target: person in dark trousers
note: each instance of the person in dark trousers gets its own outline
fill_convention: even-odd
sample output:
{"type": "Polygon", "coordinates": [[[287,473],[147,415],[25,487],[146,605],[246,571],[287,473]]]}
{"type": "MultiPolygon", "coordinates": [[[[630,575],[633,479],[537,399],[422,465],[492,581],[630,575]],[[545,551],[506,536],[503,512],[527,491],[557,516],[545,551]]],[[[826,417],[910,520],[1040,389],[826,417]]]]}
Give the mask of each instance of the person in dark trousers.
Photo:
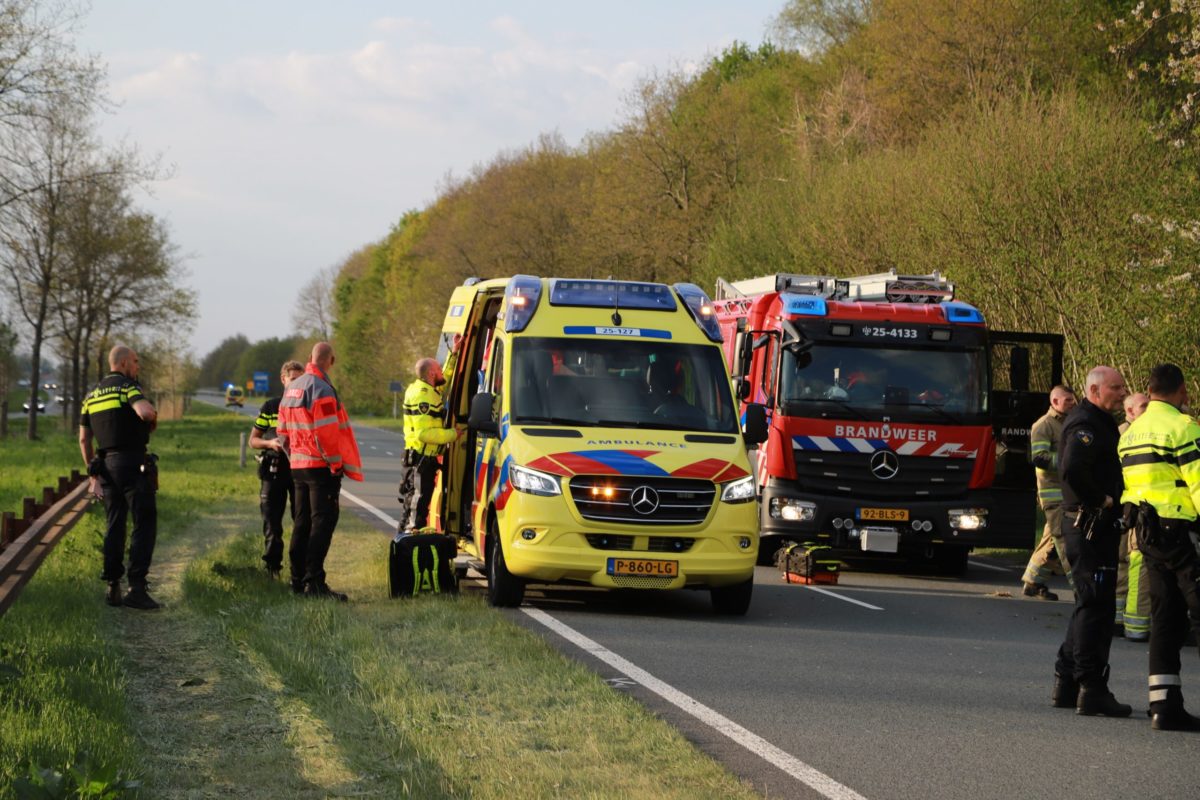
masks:
{"type": "Polygon", "coordinates": [[[1067,560],[1073,571],[1075,586],[1075,604],[1064,641],[1058,651],[1052,700],[1054,707],[1075,708],[1078,715],[1128,717],[1132,707],[1118,702],[1108,688],[1109,661],[1118,561],[1118,541],[1122,532],[1119,500],[1123,489],[1121,466],[1117,451],[1119,435],[1115,415],[1129,391],[1120,373],[1109,367],[1097,366],[1087,374],[1085,399],[1065,418],[1059,462],[1064,511],[1062,528],[1067,560]]]}
{"type": "MultiPolygon", "coordinates": [[[[295,515],[294,485],[288,459],[276,430],[280,397],[266,399],[261,407],[252,429],[249,442],[251,447],[263,451],[259,456],[260,508],[263,519],[264,549],[262,559],[269,574],[274,578],[278,577],[282,569],[283,547],[283,516],[290,503],[293,522],[295,515]]],[[[288,361],[281,368],[280,377],[284,391],[292,381],[304,373],[304,366],[297,361],[288,361]]]]}
{"type": "Polygon", "coordinates": [[[295,516],[289,555],[293,591],[312,597],[324,597],[347,601],[346,595],[332,590],[326,582],[324,563],[340,513],[339,497],[343,475],[359,481],[363,480],[360,454],[346,411],[327,375],[335,360],[332,345],[320,341],[313,348],[311,359],[304,372],[285,389],[279,408],[276,431],[289,458],[295,487],[295,516]]]}
{"type": "Polygon", "coordinates": [[[455,440],[457,434],[454,428],[445,426],[445,412],[440,388],[446,383],[442,368],[433,358],[422,358],[415,365],[416,379],[405,390],[404,405],[405,452],[403,458],[398,498],[401,504],[399,533],[411,534],[427,526],[429,506],[439,465],[439,454],[443,446],[455,440]]]}
{"type": "Polygon", "coordinates": [[[137,354],[128,347],[119,344],[109,352],[110,373],[85,397],[81,407],[79,442],[82,456],[88,471],[90,494],[103,500],[107,518],[103,547],[103,580],[109,583],[105,601],[110,605],[146,610],[160,608],[148,592],[148,575],[155,545],[157,526],[156,498],[157,484],[156,457],[147,453],[149,438],[157,423],[157,412],[136,381],[141,368],[137,354]],[[121,581],[126,573],[124,562],[126,535],[126,517],[131,514],[133,522],[129,553],[128,593],[121,597],[121,581]]]}
{"type": "Polygon", "coordinates": [[[1123,500],[1135,520],[1136,541],[1145,563],[1150,596],[1149,697],[1152,729],[1200,731],[1200,720],[1185,711],[1182,692],[1180,651],[1189,627],[1200,636],[1200,562],[1195,543],[1198,506],[1200,502],[1200,424],[1180,410],[1187,405],[1188,394],[1182,371],[1175,364],[1161,364],[1152,369],[1149,384],[1150,401],[1145,412],[1136,418],[1122,436],[1119,445],[1125,481],[1123,500]]]}

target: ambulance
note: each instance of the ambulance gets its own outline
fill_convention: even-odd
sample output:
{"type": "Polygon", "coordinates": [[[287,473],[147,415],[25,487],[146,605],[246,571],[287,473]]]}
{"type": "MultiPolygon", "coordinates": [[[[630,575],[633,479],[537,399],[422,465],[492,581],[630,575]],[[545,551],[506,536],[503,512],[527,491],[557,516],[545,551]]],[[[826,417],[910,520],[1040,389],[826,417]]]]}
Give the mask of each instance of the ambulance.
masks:
{"type": "Polygon", "coordinates": [[[453,292],[442,330],[439,359],[444,365],[447,422],[462,432],[443,457],[439,491],[432,508],[438,529],[457,535],[486,571],[488,601],[495,606],[520,606],[528,583],[571,583],[611,588],[708,590],[717,613],[741,615],[750,607],[758,542],[757,493],[746,450],[766,438],[765,410],[751,406],[742,424],[722,350],[722,336],[706,294],[695,285],[518,276],[506,279],[470,280],[453,292]]]}

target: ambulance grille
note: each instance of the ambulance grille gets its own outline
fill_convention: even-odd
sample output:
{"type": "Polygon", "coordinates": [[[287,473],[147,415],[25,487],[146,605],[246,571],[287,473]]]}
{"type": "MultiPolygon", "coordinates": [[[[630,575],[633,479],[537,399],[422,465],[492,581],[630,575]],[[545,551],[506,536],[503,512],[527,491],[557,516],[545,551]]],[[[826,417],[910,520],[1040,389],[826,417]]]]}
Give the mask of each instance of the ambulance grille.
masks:
{"type": "MultiPolygon", "coordinates": [[[[584,536],[592,548],[604,550],[622,550],[631,551],[635,550],[636,538],[631,535],[621,535],[592,533],[584,536]]],[[[652,552],[676,553],[689,551],[695,542],[694,538],[682,537],[652,536],[648,537],[647,546],[643,549],[652,552]]]]}
{"type": "Polygon", "coordinates": [[[644,525],[689,525],[701,523],[706,519],[715,498],[716,488],[711,481],[696,479],[631,476],[575,476],[570,482],[571,496],[582,517],[588,520],[644,525]],[[650,496],[654,503],[646,503],[646,495],[650,496]],[[634,503],[639,501],[639,509],[635,510],[634,503]]]}

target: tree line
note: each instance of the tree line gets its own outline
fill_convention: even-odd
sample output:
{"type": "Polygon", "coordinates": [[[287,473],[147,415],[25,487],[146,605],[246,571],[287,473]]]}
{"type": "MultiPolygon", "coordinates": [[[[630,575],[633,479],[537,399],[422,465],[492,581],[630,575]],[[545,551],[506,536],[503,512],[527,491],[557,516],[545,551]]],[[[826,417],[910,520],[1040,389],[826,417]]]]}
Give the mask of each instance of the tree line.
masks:
{"type": "MultiPolygon", "coordinates": [[[[0,0],[0,227],[0,284],[10,319],[0,321],[0,333],[17,331],[30,352],[28,438],[38,437],[37,401],[46,353],[53,352],[62,364],[65,402],[62,411],[65,421],[77,423],[80,400],[89,385],[107,372],[106,352],[118,340],[140,347],[143,357],[143,384],[164,402],[176,401],[193,370],[181,341],[195,315],[195,293],[186,286],[183,266],[165,221],[137,207],[136,191],[167,175],[158,163],[129,145],[107,146],[97,134],[97,118],[107,109],[104,68],[95,57],[78,51],[73,40],[84,11],[69,0],[0,0]]],[[[14,339],[0,335],[0,384],[10,384],[14,339]]],[[[7,394],[0,392],[0,413],[7,414],[7,394]]]]}
{"type": "Polygon", "coordinates": [[[773,21],[770,41],[755,46],[737,42],[693,72],[672,71],[645,78],[613,126],[572,145],[553,133],[447,181],[429,207],[404,213],[386,235],[352,253],[334,270],[332,334],[339,357],[339,388],[356,410],[383,412],[390,406],[389,381],[408,380],[416,357],[433,353],[450,290],[467,278],[517,274],[697,282],[711,291],[717,276],[733,280],[780,271],[846,275],[885,271],[925,274],[938,269],[957,283],[960,298],[980,306],[995,328],[1059,332],[1067,336],[1067,376],[1077,382],[1093,363],[1112,363],[1138,385],[1151,363],[1170,358],[1194,375],[1200,370],[1196,276],[1200,228],[1195,121],[1200,82],[1200,0],[789,0],[773,21]]]}

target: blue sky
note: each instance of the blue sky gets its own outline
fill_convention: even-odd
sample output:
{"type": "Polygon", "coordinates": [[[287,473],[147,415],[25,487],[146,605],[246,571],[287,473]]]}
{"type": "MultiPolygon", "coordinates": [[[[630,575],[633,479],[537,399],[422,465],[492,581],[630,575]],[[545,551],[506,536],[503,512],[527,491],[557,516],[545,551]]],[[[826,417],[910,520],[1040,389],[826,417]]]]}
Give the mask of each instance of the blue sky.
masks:
{"type": "Polygon", "coordinates": [[[603,131],[621,121],[625,98],[640,78],[675,69],[689,69],[737,39],[758,44],[784,0],[711,0],[589,3],[516,1],[420,3],[371,0],[328,2],[257,0],[95,0],[79,32],[79,45],[106,61],[115,109],[101,121],[108,140],[128,139],[173,167],[173,177],[154,185],[144,205],[169,221],[200,296],[200,316],[191,344],[199,357],[238,331],[254,339],[288,334],[296,292],[314,273],[385,233],[403,212],[430,204],[447,174],[462,175],[500,151],[529,144],[542,132],[557,131],[573,144],[589,131],[603,131]]]}

